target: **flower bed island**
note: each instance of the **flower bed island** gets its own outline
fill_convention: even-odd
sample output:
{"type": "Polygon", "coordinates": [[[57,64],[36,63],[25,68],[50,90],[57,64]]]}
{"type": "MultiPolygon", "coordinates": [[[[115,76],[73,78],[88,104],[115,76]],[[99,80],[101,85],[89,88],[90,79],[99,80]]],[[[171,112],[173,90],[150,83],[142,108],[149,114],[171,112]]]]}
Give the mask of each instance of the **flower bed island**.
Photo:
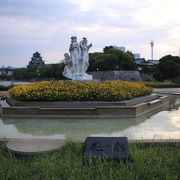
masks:
{"type": "Polygon", "coordinates": [[[19,101],[75,101],[115,101],[128,100],[137,97],[151,94],[153,88],[145,86],[143,83],[135,82],[128,82],[117,80],[119,81],[92,82],[85,82],[65,81],[61,82],[55,81],[50,81],[36,82],[28,84],[20,85],[14,87],[9,90],[9,93],[12,98],[19,101]]]}
{"type": "Polygon", "coordinates": [[[137,117],[146,113],[152,110],[163,107],[168,105],[168,97],[164,96],[160,96],[156,94],[151,94],[153,89],[139,82],[129,82],[117,80],[118,81],[90,82],[64,81],[50,81],[36,82],[28,84],[20,85],[14,87],[9,90],[9,93],[11,97],[7,97],[6,101],[7,103],[1,105],[1,116],[4,117],[70,117],[76,118],[81,117],[137,117]]]}

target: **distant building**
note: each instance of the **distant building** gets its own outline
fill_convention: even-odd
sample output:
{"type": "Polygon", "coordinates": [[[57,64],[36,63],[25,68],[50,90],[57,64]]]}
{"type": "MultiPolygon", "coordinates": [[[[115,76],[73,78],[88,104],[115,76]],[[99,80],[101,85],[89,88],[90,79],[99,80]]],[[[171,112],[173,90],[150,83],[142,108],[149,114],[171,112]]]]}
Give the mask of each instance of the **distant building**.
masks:
{"type": "Polygon", "coordinates": [[[124,52],[126,51],[126,48],[124,47],[112,46],[114,49],[120,50],[124,52]]]}
{"type": "Polygon", "coordinates": [[[142,70],[143,67],[152,67],[158,64],[160,62],[157,60],[147,60],[146,62],[145,58],[140,58],[138,59],[134,59],[134,63],[135,62],[137,66],[137,70],[140,70],[138,71],[142,70]]]}
{"type": "Polygon", "coordinates": [[[9,66],[7,67],[2,66],[1,68],[0,66],[0,75],[12,76],[13,75],[13,71],[15,68],[9,66]]]}
{"type": "Polygon", "coordinates": [[[157,65],[159,62],[159,60],[148,60],[147,62],[151,64],[152,65],[157,65]]]}
{"type": "MultiPolygon", "coordinates": [[[[134,59],[134,61],[137,66],[137,70],[139,70],[139,71],[143,69],[143,67],[152,67],[158,64],[160,62],[157,60],[145,60],[145,58],[141,58],[140,55],[140,53],[133,53],[134,59]]],[[[126,48],[124,47],[120,47],[113,45],[115,46],[111,46],[115,49],[120,50],[124,52],[126,51],[126,48]]]]}
{"type": "Polygon", "coordinates": [[[138,53],[133,53],[134,59],[140,59],[140,54],[138,53]]]}
{"type": "Polygon", "coordinates": [[[34,66],[35,67],[43,67],[41,66],[45,65],[44,61],[43,61],[41,56],[39,52],[35,52],[33,55],[33,58],[32,56],[31,61],[29,61],[28,67],[34,66]]]}

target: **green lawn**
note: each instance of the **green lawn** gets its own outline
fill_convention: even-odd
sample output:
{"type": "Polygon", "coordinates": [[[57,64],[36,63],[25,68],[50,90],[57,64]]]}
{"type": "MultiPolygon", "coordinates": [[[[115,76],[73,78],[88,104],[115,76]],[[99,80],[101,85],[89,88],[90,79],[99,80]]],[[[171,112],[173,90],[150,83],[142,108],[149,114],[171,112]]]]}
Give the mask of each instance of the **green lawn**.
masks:
{"type": "Polygon", "coordinates": [[[126,162],[114,163],[110,161],[105,161],[97,160],[95,164],[90,160],[88,166],[83,165],[82,156],[82,144],[70,142],[65,145],[63,149],[58,152],[52,154],[30,157],[18,157],[11,153],[5,148],[5,144],[1,143],[0,148],[0,180],[68,180],[102,180],[144,180],[150,180],[154,179],[171,180],[180,179],[180,143],[169,143],[157,145],[153,144],[149,146],[145,146],[145,144],[130,144],[130,148],[132,156],[133,162],[126,162]]]}

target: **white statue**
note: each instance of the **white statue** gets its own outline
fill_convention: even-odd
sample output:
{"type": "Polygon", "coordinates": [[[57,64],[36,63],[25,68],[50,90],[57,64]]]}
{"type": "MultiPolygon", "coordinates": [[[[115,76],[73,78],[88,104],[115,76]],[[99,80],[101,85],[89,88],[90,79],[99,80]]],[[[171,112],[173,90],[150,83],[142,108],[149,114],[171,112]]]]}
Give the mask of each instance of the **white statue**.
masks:
{"type": "Polygon", "coordinates": [[[63,76],[64,76],[70,79],[72,78],[73,70],[72,61],[68,53],[65,53],[64,56],[64,61],[65,67],[63,73],[62,72],[63,76]]]}
{"type": "Polygon", "coordinates": [[[82,41],[80,41],[79,46],[80,44],[81,54],[81,58],[82,62],[81,67],[82,74],[84,74],[88,68],[89,64],[89,56],[88,52],[90,48],[91,46],[92,48],[92,44],[88,45],[86,44],[88,43],[86,38],[84,36],[82,41]]]}
{"type": "Polygon", "coordinates": [[[74,70],[74,74],[71,76],[77,76],[79,75],[79,71],[80,55],[80,49],[79,45],[77,41],[77,39],[74,35],[72,38],[71,36],[71,43],[69,49],[70,54],[72,62],[73,70],[74,70]]]}
{"type": "Polygon", "coordinates": [[[71,42],[69,50],[70,53],[70,58],[68,53],[66,53],[64,54],[65,58],[64,61],[65,67],[63,73],[64,76],[70,79],[77,80],[92,80],[92,76],[87,74],[86,71],[89,65],[89,56],[88,52],[90,48],[91,46],[92,48],[92,44],[88,45],[87,44],[87,40],[85,37],[78,45],[77,39],[74,35],[72,38],[71,36],[71,42]]]}

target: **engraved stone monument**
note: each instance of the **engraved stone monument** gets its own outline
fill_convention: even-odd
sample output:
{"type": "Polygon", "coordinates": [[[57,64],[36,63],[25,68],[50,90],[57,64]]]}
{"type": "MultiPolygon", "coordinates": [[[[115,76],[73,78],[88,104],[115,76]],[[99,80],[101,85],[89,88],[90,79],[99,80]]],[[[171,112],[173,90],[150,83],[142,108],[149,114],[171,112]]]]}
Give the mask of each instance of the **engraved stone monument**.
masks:
{"type": "Polygon", "coordinates": [[[67,53],[64,54],[64,61],[65,67],[63,72],[63,76],[73,80],[89,80],[87,81],[92,80],[92,76],[87,74],[86,72],[89,65],[89,56],[88,52],[89,50],[92,46],[92,44],[88,44],[87,38],[83,37],[83,38],[78,44],[77,39],[77,37],[73,36],[71,38],[71,42],[69,50],[70,54],[70,55],[67,53]]]}
{"type": "Polygon", "coordinates": [[[84,156],[87,157],[97,158],[97,157],[101,158],[105,158],[117,160],[130,160],[130,155],[127,138],[125,137],[87,137],[85,141],[84,152],[84,156]]]}

